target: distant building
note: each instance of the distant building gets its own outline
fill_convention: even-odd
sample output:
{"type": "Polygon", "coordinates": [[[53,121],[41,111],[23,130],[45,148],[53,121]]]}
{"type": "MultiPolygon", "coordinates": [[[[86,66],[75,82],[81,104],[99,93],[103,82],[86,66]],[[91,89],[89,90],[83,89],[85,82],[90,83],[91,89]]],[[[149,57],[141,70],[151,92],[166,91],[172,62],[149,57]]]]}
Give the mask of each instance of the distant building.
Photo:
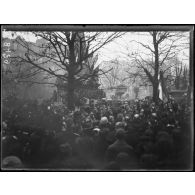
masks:
{"type": "Polygon", "coordinates": [[[129,79],[125,79],[123,78],[128,78],[128,75],[126,74],[126,70],[128,67],[128,63],[125,61],[119,61],[117,67],[117,64],[111,60],[112,61],[108,61],[102,62],[102,67],[103,67],[113,68],[115,70],[109,75],[108,73],[107,77],[105,77],[101,78],[102,88],[106,94],[107,99],[117,98],[118,99],[124,99],[131,100],[136,98],[142,99],[146,97],[147,96],[152,96],[153,91],[152,90],[152,86],[149,82],[145,83],[140,79],[136,78],[134,82],[131,82],[133,81],[129,79]],[[121,84],[123,87],[124,85],[126,89],[124,92],[121,96],[118,96],[116,95],[118,86],[120,88],[121,84]],[[139,89],[137,95],[136,94],[134,89],[137,88],[139,89]],[[116,80],[115,78],[116,76],[116,80]]]}
{"type": "MultiPolygon", "coordinates": [[[[29,99],[36,99],[40,102],[45,99],[50,99],[52,96],[55,89],[55,85],[42,84],[37,84],[40,83],[53,83],[55,84],[55,78],[47,78],[49,79],[43,81],[43,77],[49,76],[44,72],[41,72],[37,74],[30,78],[26,77],[26,78],[22,76],[24,76],[22,72],[33,67],[33,65],[26,63],[20,64],[10,60],[8,65],[3,64],[2,73],[3,80],[2,89],[2,93],[3,97],[5,97],[12,94],[13,95],[17,96],[19,98],[28,100],[29,99]],[[25,78],[25,79],[21,79],[21,78],[25,78]]],[[[26,49],[24,47],[17,43],[16,39],[18,39],[18,37],[12,39],[7,38],[3,38],[3,44],[6,43],[10,43],[11,52],[10,53],[11,57],[15,57],[17,56],[21,57],[25,57],[26,49]]],[[[39,39],[34,43],[32,44],[36,45],[32,48],[38,51],[38,47],[36,46],[39,46],[44,43],[44,39],[39,39]]],[[[52,67],[54,65],[48,63],[48,65],[52,67]]]]}
{"type": "MultiPolygon", "coordinates": [[[[121,96],[117,95],[117,85],[116,87],[110,88],[105,88],[103,89],[106,94],[106,98],[109,99],[114,99],[112,98],[127,100],[131,100],[136,98],[136,93],[135,95],[134,88],[136,86],[125,86],[126,90],[121,96]]],[[[137,97],[138,99],[142,99],[148,96],[152,96],[152,89],[153,89],[151,85],[141,86],[140,84],[139,89],[138,95],[137,97]]]]}

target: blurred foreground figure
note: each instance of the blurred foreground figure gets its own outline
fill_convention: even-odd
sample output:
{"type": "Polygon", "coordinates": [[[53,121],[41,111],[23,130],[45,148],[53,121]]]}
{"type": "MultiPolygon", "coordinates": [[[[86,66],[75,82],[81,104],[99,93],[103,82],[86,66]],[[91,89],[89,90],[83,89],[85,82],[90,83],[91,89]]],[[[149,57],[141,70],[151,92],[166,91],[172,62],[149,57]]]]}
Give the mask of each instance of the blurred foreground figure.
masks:
{"type": "Polygon", "coordinates": [[[132,169],[130,168],[135,168],[137,164],[137,160],[135,155],[133,147],[127,144],[127,143],[125,140],[125,133],[124,129],[120,128],[116,130],[116,139],[117,139],[114,143],[109,146],[106,152],[106,158],[108,162],[113,161],[114,161],[118,160],[118,164],[122,166],[122,168],[127,168],[132,169]],[[125,162],[126,161],[128,161],[128,167],[127,164],[125,162]]]}
{"type": "Polygon", "coordinates": [[[2,162],[2,167],[6,169],[19,169],[24,168],[23,165],[22,161],[17,157],[15,156],[7,156],[9,157],[5,157],[2,162]]]}

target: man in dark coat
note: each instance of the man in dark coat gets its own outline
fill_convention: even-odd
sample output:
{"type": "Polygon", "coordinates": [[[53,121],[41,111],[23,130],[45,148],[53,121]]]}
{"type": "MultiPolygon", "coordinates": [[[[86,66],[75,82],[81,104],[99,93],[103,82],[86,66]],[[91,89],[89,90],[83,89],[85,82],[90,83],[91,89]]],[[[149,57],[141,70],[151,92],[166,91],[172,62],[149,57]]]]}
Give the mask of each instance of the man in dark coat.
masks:
{"type": "Polygon", "coordinates": [[[114,143],[109,146],[106,152],[106,158],[108,161],[112,161],[116,159],[117,155],[121,152],[125,152],[126,153],[131,157],[129,158],[135,158],[133,147],[127,144],[125,140],[125,133],[124,129],[121,128],[116,130],[116,139],[117,139],[114,143]]]}

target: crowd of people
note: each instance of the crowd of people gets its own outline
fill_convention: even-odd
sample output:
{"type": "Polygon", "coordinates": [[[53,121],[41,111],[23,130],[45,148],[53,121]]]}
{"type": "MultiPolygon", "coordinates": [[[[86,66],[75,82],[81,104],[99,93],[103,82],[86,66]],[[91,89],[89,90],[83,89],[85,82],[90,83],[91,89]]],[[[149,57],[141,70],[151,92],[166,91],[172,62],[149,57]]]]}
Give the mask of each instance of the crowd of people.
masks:
{"type": "Polygon", "coordinates": [[[57,107],[47,100],[41,104],[35,101],[30,101],[24,102],[13,97],[3,102],[2,145],[2,164],[3,168],[28,169],[52,169],[75,170],[100,170],[104,171],[114,170],[118,171],[129,170],[174,170],[187,169],[191,160],[191,146],[192,142],[191,121],[191,112],[186,101],[178,103],[171,97],[165,102],[161,101],[154,103],[152,99],[146,98],[141,100],[112,102],[101,101],[77,108],[73,111],[68,110],[65,106],[57,107]]]}

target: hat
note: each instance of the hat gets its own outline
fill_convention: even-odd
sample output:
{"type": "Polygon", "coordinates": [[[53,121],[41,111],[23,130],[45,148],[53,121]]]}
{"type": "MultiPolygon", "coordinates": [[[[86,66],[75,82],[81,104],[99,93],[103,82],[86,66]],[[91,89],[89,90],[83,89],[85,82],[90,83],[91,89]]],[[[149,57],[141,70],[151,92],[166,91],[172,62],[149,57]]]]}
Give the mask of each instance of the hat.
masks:
{"type": "Polygon", "coordinates": [[[108,121],[107,117],[102,117],[100,121],[100,124],[103,125],[108,123],[108,121]]]}
{"type": "Polygon", "coordinates": [[[157,117],[157,114],[156,113],[152,113],[153,118],[154,117],[157,117]]]}
{"type": "Polygon", "coordinates": [[[21,168],[22,166],[22,161],[16,156],[8,156],[4,158],[2,162],[3,167],[8,168],[21,168]]]}
{"type": "Polygon", "coordinates": [[[96,127],[91,131],[93,131],[93,135],[97,136],[98,135],[99,135],[101,130],[97,127],[96,127]]]}
{"type": "Polygon", "coordinates": [[[139,118],[139,114],[135,114],[134,117],[135,118],[139,118]]]}
{"type": "Polygon", "coordinates": [[[95,131],[99,132],[101,130],[97,127],[92,130],[95,131]]]}
{"type": "Polygon", "coordinates": [[[118,128],[121,129],[122,127],[122,130],[125,126],[125,123],[123,122],[118,122],[115,124],[115,128],[118,129],[118,128]]]}

